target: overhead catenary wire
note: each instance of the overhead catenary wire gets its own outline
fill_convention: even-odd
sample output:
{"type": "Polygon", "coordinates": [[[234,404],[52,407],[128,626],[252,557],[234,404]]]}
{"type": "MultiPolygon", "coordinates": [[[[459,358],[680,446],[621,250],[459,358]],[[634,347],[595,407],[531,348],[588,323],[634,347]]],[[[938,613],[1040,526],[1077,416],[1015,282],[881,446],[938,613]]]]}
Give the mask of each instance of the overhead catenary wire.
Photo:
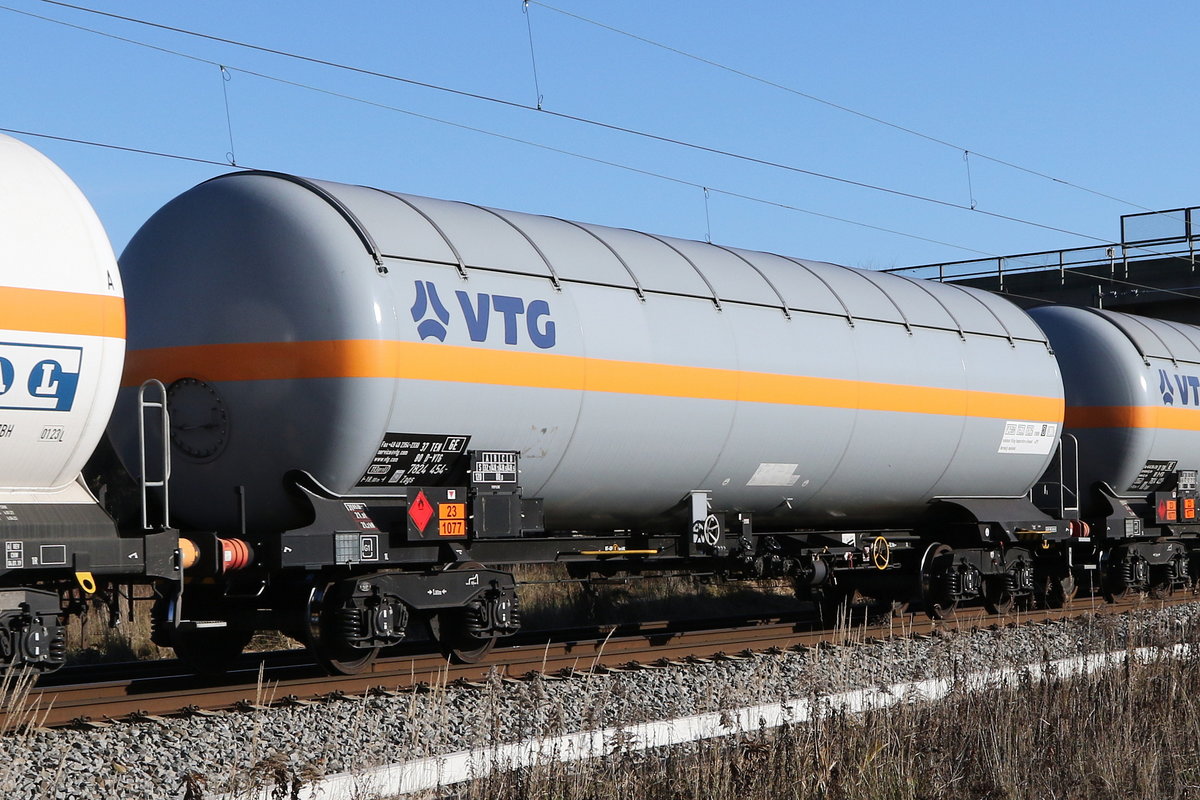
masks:
{"type": "MultiPolygon", "coordinates": [[[[927,133],[882,118],[754,74],[599,21],[537,0],[522,0],[527,5],[533,4],[559,14],[729,73],[803,98],[956,151],[966,153],[968,148],[927,133]]],[[[1156,210],[1135,202],[1112,195],[994,156],[974,150],[969,151],[977,157],[1018,171],[1135,208],[1147,211],[1156,210]]]]}
{"type": "MultiPolygon", "coordinates": [[[[84,26],[0,5],[0,9],[167,54],[274,82],[381,109],[396,112],[415,118],[567,156],[692,188],[704,190],[789,211],[847,224],[990,257],[1001,257],[994,253],[825,213],[732,190],[717,188],[658,172],[637,167],[434,116],[333,90],[241,67],[234,67],[209,59],[84,26]]],[[[80,139],[46,136],[79,143],[146,153],[150,155],[166,155],[161,153],[101,144],[80,139]]],[[[186,160],[198,160],[221,166],[231,166],[226,162],[180,157],[186,160]]]]}
{"type": "Polygon", "coordinates": [[[843,223],[894,235],[992,257],[1002,256],[969,247],[820,212],[785,203],[727,189],[718,188],[663,173],[610,160],[458,122],[323,88],[249,70],[239,69],[243,73],[257,77],[398,113],[416,118],[563,155],[692,188],[704,190],[747,201],[843,223]]]}
{"type": "MultiPolygon", "coordinates": [[[[14,128],[0,127],[1,133],[93,147],[148,156],[216,166],[228,168],[230,164],[228,162],[161,151],[102,142],[94,140],[65,136],[14,128]]],[[[242,169],[248,169],[244,165],[238,165],[242,169]]]]}
{"type": "MultiPolygon", "coordinates": [[[[103,11],[59,0],[38,0],[43,3],[200,38],[378,78],[402,82],[410,85],[448,93],[471,99],[506,105],[511,107],[540,112],[587,124],[605,124],[598,121],[555,112],[542,107],[540,89],[538,105],[530,106],[526,104],[336,62],[154,22],[140,18],[103,11]]],[[[967,148],[883,119],[720,63],[556,7],[537,0],[521,0],[525,8],[532,4],[581,21],[776,88],[965,153],[967,148]]],[[[1146,211],[1156,211],[1149,207],[1117,197],[1002,159],[973,150],[976,156],[1020,171],[1146,211]]],[[[617,126],[605,126],[635,135],[651,135],[617,126]]],[[[685,142],[672,142],[684,146],[693,146],[685,142]]],[[[720,153],[732,157],[741,157],[733,153],[720,153]]],[[[532,57],[532,33],[530,28],[532,57]]]]}
{"type": "MultiPolygon", "coordinates": [[[[532,112],[663,143],[864,189],[969,212],[1097,242],[1108,243],[1106,238],[983,209],[973,208],[969,205],[834,175],[701,144],[563,112],[396,75],[196,31],[87,7],[59,0],[38,0],[43,3],[198,38],[331,68],[446,93],[465,98],[532,112]]],[[[0,8],[53,22],[61,21],[4,6],[0,8]]],[[[109,34],[80,26],[71,26],[103,35],[109,34]]],[[[123,41],[135,41],[124,37],[112,36],[123,41]]],[[[171,52],[165,48],[147,45],[155,49],[171,52]]],[[[534,0],[529,1],[538,5],[545,5],[534,0]]],[[[976,252],[972,248],[958,248],[976,252]]]]}

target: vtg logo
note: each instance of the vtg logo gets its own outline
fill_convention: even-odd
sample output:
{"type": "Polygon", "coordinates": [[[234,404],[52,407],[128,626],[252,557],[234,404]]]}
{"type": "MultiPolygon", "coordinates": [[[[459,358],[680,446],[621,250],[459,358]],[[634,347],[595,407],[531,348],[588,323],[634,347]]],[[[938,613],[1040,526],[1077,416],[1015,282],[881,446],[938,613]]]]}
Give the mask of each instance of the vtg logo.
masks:
{"type": "Polygon", "coordinates": [[[1192,375],[1169,374],[1163,369],[1159,369],[1160,379],[1159,387],[1164,405],[1174,406],[1177,393],[1182,406],[1200,406],[1200,377],[1192,375]]]}
{"type": "Polygon", "coordinates": [[[10,343],[0,343],[0,409],[71,411],[78,385],[82,354],[82,348],[10,343]]]}
{"type": "MultiPolygon", "coordinates": [[[[508,345],[518,345],[522,328],[531,343],[539,349],[549,349],[556,345],[556,326],[550,315],[549,303],[544,300],[533,300],[526,303],[521,297],[476,293],[473,299],[466,291],[454,292],[470,338],[473,342],[483,342],[487,340],[494,313],[503,319],[504,343],[508,345]]],[[[445,342],[452,315],[440,298],[433,282],[416,280],[415,285],[415,301],[410,310],[413,321],[417,324],[417,331],[422,340],[433,338],[440,342],[445,342]]]]}

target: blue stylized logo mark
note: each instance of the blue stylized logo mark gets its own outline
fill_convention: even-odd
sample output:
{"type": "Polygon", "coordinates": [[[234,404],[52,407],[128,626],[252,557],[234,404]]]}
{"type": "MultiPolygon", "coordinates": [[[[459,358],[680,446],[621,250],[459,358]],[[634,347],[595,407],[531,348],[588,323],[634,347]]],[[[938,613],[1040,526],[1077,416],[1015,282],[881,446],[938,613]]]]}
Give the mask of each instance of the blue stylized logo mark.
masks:
{"type": "Polygon", "coordinates": [[[1162,395],[1164,405],[1173,406],[1174,402],[1174,394],[1172,389],[1171,382],[1166,371],[1159,368],[1160,378],[1160,382],[1159,389],[1162,395]]]}
{"type": "MultiPolygon", "coordinates": [[[[519,345],[523,330],[529,342],[539,349],[553,348],[556,344],[556,327],[548,301],[539,299],[528,301],[516,296],[482,293],[472,295],[460,290],[455,292],[469,339],[474,342],[484,342],[488,340],[493,321],[500,320],[503,328],[503,342],[508,345],[519,345]]],[[[439,298],[435,285],[429,281],[415,280],[415,300],[410,312],[422,340],[432,338],[444,343],[452,315],[439,298]]]]}
{"type": "Polygon", "coordinates": [[[417,280],[415,284],[416,298],[411,310],[412,319],[418,323],[417,330],[422,340],[430,338],[434,338],[443,343],[448,332],[446,326],[450,320],[450,314],[438,296],[436,288],[432,282],[417,280]],[[431,310],[435,318],[423,319],[431,310]]]}
{"type": "Polygon", "coordinates": [[[0,342],[0,409],[71,412],[78,389],[83,359],[83,349],[79,347],[8,342],[0,342]]]}
{"type": "Polygon", "coordinates": [[[62,364],[52,359],[45,359],[36,364],[30,374],[27,387],[30,395],[36,398],[54,398],[53,410],[60,411],[70,410],[76,391],[78,380],[78,372],[70,373],[65,371],[62,364]]]}

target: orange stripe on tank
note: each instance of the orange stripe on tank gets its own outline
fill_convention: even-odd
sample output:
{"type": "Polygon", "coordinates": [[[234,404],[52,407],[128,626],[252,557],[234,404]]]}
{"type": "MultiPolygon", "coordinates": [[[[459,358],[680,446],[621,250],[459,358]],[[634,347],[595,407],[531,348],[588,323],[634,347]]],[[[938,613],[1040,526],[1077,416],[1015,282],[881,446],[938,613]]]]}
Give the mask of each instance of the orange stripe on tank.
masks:
{"type": "Polygon", "coordinates": [[[116,296],[9,287],[0,287],[0,329],[44,333],[125,338],[125,312],[123,298],[116,296]]]}
{"type": "Polygon", "coordinates": [[[185,376],[211,381],[283,380],[309,378],[390,378],[720,400],[1053,422],[1062,421],[1063,403],[1059,398],[698,367],[591,358],[579,356],[409,342],[363,340],[221,344],[136,350],[128,352],[123,385],[134,386],[151,377],[169,382],[185,376]]]}
{"type": "Polygon", "coordinates": [[[1065,427],[1085,429],[1094,428],[1153,428],[1195,431],[1200,431],[1200,408],[1137,406],[1090,406],[1088,407],[1067,407],[1065,417],[1065,427]]]}

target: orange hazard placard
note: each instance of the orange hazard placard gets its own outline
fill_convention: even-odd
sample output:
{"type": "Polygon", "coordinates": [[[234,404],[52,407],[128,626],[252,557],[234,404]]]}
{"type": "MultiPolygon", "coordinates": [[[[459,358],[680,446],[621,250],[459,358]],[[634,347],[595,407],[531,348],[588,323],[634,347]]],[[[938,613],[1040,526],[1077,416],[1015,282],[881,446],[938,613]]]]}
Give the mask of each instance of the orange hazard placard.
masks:
{"type": "Polygon", "coordinates": [[[439,536],[466,536],[465,503],[438,503],[438,530],[439,536]]]}

